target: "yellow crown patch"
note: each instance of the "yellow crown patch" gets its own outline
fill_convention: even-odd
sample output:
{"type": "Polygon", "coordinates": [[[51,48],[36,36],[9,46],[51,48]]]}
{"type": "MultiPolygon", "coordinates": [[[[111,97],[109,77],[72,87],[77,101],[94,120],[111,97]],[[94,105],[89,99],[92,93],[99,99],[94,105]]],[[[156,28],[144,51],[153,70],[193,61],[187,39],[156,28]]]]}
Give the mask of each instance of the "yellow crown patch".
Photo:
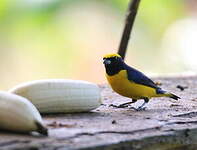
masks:
{"type": "Polygon", "coordinates": [[[122,57],[118,54],[114,53],[115,54],[108,54],[103,57],[104,58],[109,58],[116,57],[120,57],[120,58],[122,57]]]}

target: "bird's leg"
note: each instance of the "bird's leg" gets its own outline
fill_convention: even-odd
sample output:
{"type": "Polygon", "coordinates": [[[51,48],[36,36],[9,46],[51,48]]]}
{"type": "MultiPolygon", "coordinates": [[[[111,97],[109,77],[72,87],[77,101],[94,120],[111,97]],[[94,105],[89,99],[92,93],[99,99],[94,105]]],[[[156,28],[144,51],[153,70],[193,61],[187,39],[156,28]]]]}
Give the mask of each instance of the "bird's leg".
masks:
{"type": "Polygon", "coordinates": [[[145,110],[146,107],[144,107],[149,101],[149,99],[148,98],[144,98],[144,103],[136,109],[138,111],[145,110]]]}
{"type": "Polygon", "coordinates": [[[130,102],[124,103],[117,106],[112,104],[109,106],[112,106],[118,108],[123,108],[127,107],[131,104],[136,102],[137,100],[136,99],[132,99],[132,101],[130,102]]]}
{"type": "Polygon", "coordinates": [[[118,108],[123,108],[127,107],[131,104],[136,102],[137,100],[136,99],[132,99],[132,101],[130,102],[124,103],[119,105],[118,108]]]}

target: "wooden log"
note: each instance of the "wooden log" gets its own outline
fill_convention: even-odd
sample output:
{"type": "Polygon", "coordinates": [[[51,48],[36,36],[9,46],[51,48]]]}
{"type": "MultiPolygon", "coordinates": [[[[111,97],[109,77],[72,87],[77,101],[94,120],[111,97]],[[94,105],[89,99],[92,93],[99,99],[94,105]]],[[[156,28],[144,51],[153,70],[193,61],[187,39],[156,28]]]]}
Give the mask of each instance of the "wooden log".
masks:
{"type": "MultiPolygon", "coordinates": [[[[106,85],[101,85],[103,100],[103,105],[99,108],[89,113],[65,114],[48,115],[44,116],[44,120],[49,129],[49,137],[41,137],[37,135],[22,135],[4,132],[0,132],[0,150],[28,150],[32,149],[41,150],[84,150],[110,150],[114,149],[119,150],[150,150],[154,149],[165,150],[178,150],[182,149],[193,150],[197,150],[197,77],[174,77],[172,78],[162,78],[154,79],[162,84],[161,87],[176,94],[182,98],[178,101],[175,101],[168,98],[156,98],[150,101],[145,111],[138,111],[128,108],[117,108],[109,107],[110,104],[120,104],[124,102],[128,102],[130,99],[122,97],[115,93],[106,85]],[[176,87],[177,85],[189,88],[182,90],[176,87]]],[[[134,106],[138,106],[142,102],[138,101],[134,106]]]]}

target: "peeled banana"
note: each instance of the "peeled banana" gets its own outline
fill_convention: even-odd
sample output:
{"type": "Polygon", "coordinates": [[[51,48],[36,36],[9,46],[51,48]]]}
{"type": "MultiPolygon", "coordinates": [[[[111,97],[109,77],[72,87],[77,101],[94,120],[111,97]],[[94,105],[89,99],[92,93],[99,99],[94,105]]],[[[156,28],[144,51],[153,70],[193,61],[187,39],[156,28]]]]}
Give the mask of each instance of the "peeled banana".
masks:
{"type": "Polygon", "coordinates": [[[42,119],[39,112],[38,111],[34,105],[25,98],[22,97],[11,93],[7,92],[0,91],[0,129],[17,132],[27,132],[36,131],[42,134],[47,135],[47,129],[43,126],[42,119]]]}
{"type": "Polygon", "coordinates": [[[30,100],[37,108],[41,113],[54,113],[65,112],[63,113],[70,112],[86,112],[96,108],[100,106],[101,102],[101,96],[99,87],[95,84],[85,81],[77,80],[55,79],[49,79],[47,80],[41,80],[33,81],[21,84],[17,86],[10,90],[10,92],[24,97],[30,100]]]}

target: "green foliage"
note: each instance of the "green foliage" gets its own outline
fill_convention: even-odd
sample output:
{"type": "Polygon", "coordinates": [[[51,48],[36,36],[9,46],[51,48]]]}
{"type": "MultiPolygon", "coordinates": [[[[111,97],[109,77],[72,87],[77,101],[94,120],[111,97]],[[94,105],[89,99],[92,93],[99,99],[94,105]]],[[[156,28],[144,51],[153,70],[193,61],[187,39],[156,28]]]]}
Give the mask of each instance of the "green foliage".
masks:
{"type": "Polygon", "coordinates": [[[161,36],[167,27],[175,20],[179,18],[183,17],[184,13],[183,5],[182,1],[178,0],[142,0],[141,5],[139,12],[139,16],[144,22],[148,28],[150,28],[152,33],[157,35],[157,38],[161,36]]]}
{"type": "MultiPolygon", "coordinates": [[[[89,79],[88,71],[101,64],[99,59],[102,54],[106,53],[106,49],[115,50],[118,46],[124,22],[125,13],[128,6],[129,0],[0,0],[0,34],[1,68],[7,68],[0,70],[1,76],[7,87],[9,82],[11,84],[10,78],[15,74],[14,80],[19,81],[43,78],[58,77],[81,77],[80,79],[89,79]],[[81,63],[85,71],[81,72],[81,63]]],[[[152,55],[159,44],[164,32],[172,22],[184,16],[185,12],[183,5],[183,1],[177,0],[141,0],[139,11],[136,20],[131,42],[132,48],[132,59],[136,65],[148,68],[146,65],[149,58],[154,59],[152,55]]],[[[98,73],[91,75],[91,81],[99,81],[103,80],[103,76],[98,73]]]]}

